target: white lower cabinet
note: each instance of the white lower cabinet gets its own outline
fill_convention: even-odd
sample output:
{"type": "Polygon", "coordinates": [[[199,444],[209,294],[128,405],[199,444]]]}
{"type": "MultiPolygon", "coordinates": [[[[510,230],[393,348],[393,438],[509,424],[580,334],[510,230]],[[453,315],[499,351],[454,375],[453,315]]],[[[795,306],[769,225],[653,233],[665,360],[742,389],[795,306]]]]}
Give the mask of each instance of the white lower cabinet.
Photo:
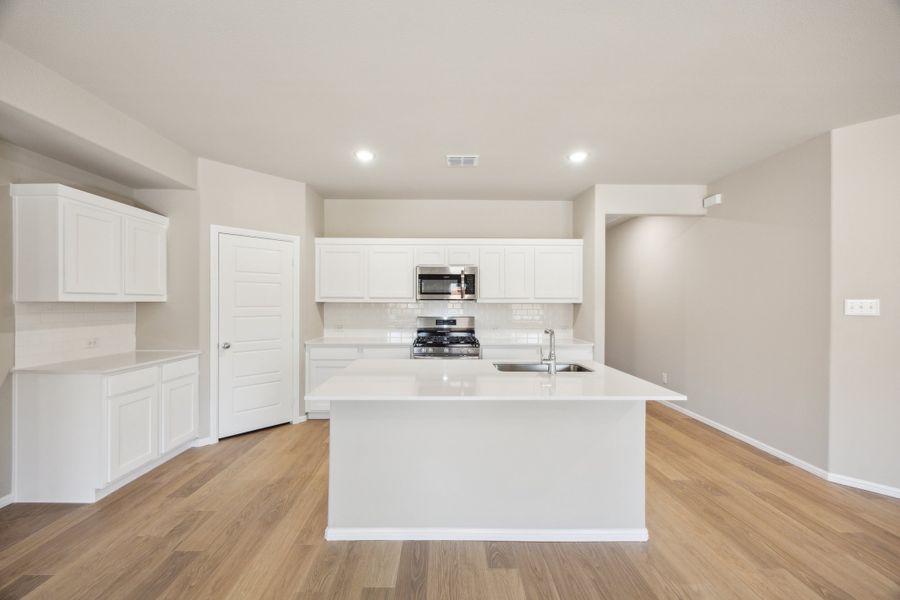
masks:
{"type": "Polygon", "coordinates": [[[198,393],[199,366],[197,357],[180,358],[173,361],[116,373],[16,372],[16,500],[20,502],[94,502],[160,463],[188,448],[198,435],[199,398],[198,393]]]}
{"type": "Polygon", "coordinates": [[[198,376],[194,374],[163,382],[161,393],[161,452],[165,453],[198,437],[199,406],[198,399],[198,376]]]}
{"type": "MultiPolygon", "coordinates": [[[[309,365],[307,385],[309,390],[314,389],[341,371],[354,361],[352,360],[338,360],[320,359],[310,361],[309,365]]],[[[307,401],[306,410],[311,413],[326,412],[330,409],[330,404],[326,401],[307,401]]]]}
{"type": "Polygon", "coordinates": [[[155,382],[153,385],[121,395],[109,397],[107,401],[107,415],[108,459],[107,482],[111,482],[159,457],[159,387],[155,382]]]}

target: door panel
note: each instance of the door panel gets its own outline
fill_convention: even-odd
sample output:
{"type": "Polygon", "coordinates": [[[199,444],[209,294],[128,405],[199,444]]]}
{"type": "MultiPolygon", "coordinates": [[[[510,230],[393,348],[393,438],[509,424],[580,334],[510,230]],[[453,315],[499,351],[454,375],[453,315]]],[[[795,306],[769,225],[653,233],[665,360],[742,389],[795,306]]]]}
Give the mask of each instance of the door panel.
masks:
{"type": "Polygon", "coordinates": [[[504,299],[504,280],[503,276],[504,268],[504,249],[501,247],[482,247],[479,253],[479,282],[480,289],[477,290],[479,300],[504,299]]]}
{"type": "Polygon", "coordinates": [[[416,248],[415,253],[415,265],[420,266],[443,266],[447,264],[446,257],[445,248],[440,246],[424,246],[416,248]]]}
{"type": "Polygon", "coordinates": [[[356,301],[365,299],[365,247],[360,245],[340,245],[318,247],[317,266],[317,301],[356,301]]]}
{"type": "Polygon", "coordinates": [[[466,266],[471,265],[478,266],[478,248],[474,246],[452,246],[447,248],[447,264],[453,266],[466,266]]]}
{"type": "Polygon", "coordinates": [[[108,426],[107,431],[109,448],[108,455],[108,481],[113,481],[158,457],[158,418],[159,388],[156,384],[125,394],[108,398],[108,426]]]}
{"type": "Polygon", "coordinates": [[[369,299],[403,301],[415,301],[415,277],[414,252],[411,247],[403,246],[371,246],[368,251],[367,282],[367,295],[369,299]]]}
{"type": "Polygon", "coordinates": [[[161,397],[162,421],[162,445],[161,452],[166,452],[196,438],[198,434],[199,406],[198,397],[198,377],[196,373],[163,383],[161,397]]]}
{"type": "Polygon", "coordinates": [[[504,298],[515,300],[531,300],[533,296],[533,262],[534,250],[530,247],[515,247],[505,249],[504,276],[504,298]]]}
{"type": "Polygon", "coordinates": [[[139,219],[128,217],[125,221],[125,293],[133,295],[166,296],[166,251],[167,231],[164,226],[139,219]]]}
{"type": "Polygon", "coordinates": [[[293,388],[293,289],[294,285],[292,257],[293,246],[290,242],[229,234],[219,234],[219,436],[223,437],[290,421],[295,395],[293,388]]]}
{"type": "Polygon", "coordinates": [[[117,295],[122,293],[122,217],[109,211],[73,202],[66,202],[64,206],[64,264],[63,287],[65,293],[106,294],[117,295]]]}
{"type": "Polygon", "coordinates": [[[534,254],[534,272],[535,276],[534,289],[535,300],[568,301],[576,302],[581,300],[581,247],[564,246],[535,247],[534,254]]]}

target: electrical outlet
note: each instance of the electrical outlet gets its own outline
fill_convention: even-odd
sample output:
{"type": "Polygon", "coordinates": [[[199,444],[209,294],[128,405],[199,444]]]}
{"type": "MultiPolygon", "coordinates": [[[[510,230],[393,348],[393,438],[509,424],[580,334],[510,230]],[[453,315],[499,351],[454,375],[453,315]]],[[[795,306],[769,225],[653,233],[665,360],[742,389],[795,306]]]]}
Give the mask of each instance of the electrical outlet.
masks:
{"type": "Polygon", "coordinates": [[[880,316],[880,299],[845,299],[844,304],[844,314],[848,316],[880,316]]]}
{"type": "Polygon", "coordinates": [[[99,342],[98,338],[94,337],[86,339],[86,347],[89,348],[95,348],[97,347],[99,342]]]}
{"type": "Polygon", "coordinates": [[[662,372],[662,383],[667,384],[668,382],[668,373],[666,372],[662,372]]]}

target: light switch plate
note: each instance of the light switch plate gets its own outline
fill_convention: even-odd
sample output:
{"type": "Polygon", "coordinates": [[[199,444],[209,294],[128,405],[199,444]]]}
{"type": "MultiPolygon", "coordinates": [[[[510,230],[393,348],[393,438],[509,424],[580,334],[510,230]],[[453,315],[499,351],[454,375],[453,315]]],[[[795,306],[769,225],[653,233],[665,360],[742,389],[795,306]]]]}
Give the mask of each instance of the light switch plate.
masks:
{"type": "Polygon", "coordinates": [[[880,316],[880,299],[845,299],[844,304],[844,314],[850,316],[880,316]]]}

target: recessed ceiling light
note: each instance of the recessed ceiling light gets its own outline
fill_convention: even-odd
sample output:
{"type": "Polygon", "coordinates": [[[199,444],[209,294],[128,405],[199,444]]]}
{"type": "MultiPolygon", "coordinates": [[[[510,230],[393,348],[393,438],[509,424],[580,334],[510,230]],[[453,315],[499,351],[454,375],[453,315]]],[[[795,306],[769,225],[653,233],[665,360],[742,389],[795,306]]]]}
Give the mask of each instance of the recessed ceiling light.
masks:
{"type": "Polygon", "coordinates": [[[367,163],[372,161],[375,156],[373,152],[369,150],[365,149],[361,149],[356,152],[356,157],[360,162],[367,163]]]}
{"type": "Polygon", "coordinates": [[[568,157],[569,161],[573,163],[581,163],[585,161],[588,156],[586,152],[582,151],[577,151],[572,153],[568,157]]]}

